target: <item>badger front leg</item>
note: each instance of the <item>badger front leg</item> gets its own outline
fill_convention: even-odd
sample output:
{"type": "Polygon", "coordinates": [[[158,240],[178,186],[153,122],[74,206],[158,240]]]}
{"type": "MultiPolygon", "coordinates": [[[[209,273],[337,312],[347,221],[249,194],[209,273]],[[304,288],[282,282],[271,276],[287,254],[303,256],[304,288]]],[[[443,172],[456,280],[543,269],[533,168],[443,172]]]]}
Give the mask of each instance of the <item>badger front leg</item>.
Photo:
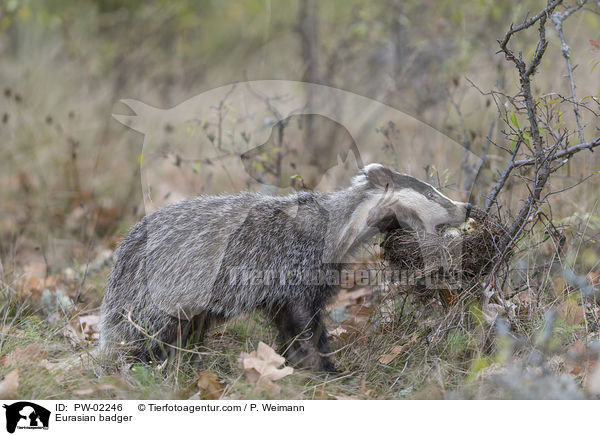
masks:
{"type": "Polygon", "coordinates": [[[333,373],[339,372],[329,357],[330,350],[329,345],[329,337],[320,309],[314,321],[313,331],[315,339],[317,337],[317,348],[321,358],[321,370],[326,372],[333,373]]]}
{"type": "Polygon", "coordinates": [[[282,344],[284,357],[296,366],[318,371],[336,372],[335,368],[327,356],[328,350],[327,332],[325,330],[320,310],[314,311],[290,304],[280,307],[274,315],[275,323],[279,331],[279,338],[282,344]]]}

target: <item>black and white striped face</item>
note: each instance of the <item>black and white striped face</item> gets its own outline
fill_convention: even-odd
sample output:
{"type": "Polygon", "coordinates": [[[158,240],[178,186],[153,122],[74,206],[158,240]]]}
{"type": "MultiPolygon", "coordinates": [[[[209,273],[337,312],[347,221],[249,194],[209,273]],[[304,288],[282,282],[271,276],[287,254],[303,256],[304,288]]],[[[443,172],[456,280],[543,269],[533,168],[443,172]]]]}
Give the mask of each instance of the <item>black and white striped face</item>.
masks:
{"type": "Polygon", "coordinates": [[[379,191],[376,195],[380,198],[372,214],[376,225],[381,228],[390,227],[394,225],[408,226],[416,230],[423,230],[429,233],[435,233],[437,227],[443,225],[457,226],[464,222],[468,219],[471,208],[470,203],[457,202],[447,197],[431,185],[413,177],[393,171],[378,164],[371,164],[364,167],[363,172],[367,182],[379,191]]]}

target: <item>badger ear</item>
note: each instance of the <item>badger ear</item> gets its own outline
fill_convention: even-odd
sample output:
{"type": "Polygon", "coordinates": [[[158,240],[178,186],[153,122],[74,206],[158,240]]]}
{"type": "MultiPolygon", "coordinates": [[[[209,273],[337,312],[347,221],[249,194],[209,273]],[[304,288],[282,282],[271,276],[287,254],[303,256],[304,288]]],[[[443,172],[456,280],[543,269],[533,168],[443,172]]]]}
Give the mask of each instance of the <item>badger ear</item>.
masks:
{"type": "Polygon", "coordinates": [[[377,163],[373,163],[365,166],[362,170],[366,177],[367,181],[374,185],[378,187],[385,188],[392,185],[392,172],[386,168],[382,165],[377,163]]]}

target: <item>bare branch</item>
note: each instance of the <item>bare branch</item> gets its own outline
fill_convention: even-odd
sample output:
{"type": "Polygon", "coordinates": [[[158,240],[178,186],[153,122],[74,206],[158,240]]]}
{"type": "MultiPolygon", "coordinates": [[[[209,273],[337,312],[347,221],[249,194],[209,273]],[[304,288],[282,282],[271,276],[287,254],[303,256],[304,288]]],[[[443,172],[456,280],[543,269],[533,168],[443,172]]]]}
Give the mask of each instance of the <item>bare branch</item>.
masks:
{"type": "Polygon", "coordinates": [[[522,143],[522,139],[519,139],[514,148],[509,161],[500,175],[496,184],[490,193],[486,201],[484,210],[488,212],[495,201],[500,192],[503,188],[506,182],[512,171],[515,167],[514,163],[519,150],[522,143]]]}
{"type": "Polygon", "coordinates": [[[578,128],[579,138],[581,143],[585,142],[582,123],[581,120],[581,116],[579,112],[579,104],[576,95],[573,69],[570,60],[570,47],[567,45],[563,30],[563,22],[572,14],[583,7],[587,0],[584,0],[579,4],[562,12],[554,12],[552,15],[552,20],[560,38],[561,42],[561,50],[566,63],[571,90],[571,94],[573,102],[573,108],[578,128]]]}
{"type": "MultiPolygon", "coordinates": [[[[600,146],[600,137],[598,137],[590,142],[583,143],[569,147],[555,153],[551,156],[549,160],[553,161],[561,159],[567,159],[579,152],[587,149],[591,151],[596,147],[600,146]]],[[[535,158],[525,159],[512,162],[514,168],[533,165],[535,164],[535,158]]]]}
{"type": "Polygon", "coordinates": [[[483,147],[481,157],[480,155],[481,162],[479,166],[472,175],[468,175],[465,181],[464,186],[465,191],[470,193],[469,196],[469,202],[472,203],[473,201],[473,193],[472,189],[481,173],[486,162],[489,147],[492,142],[492,136],[495,125],[495,120],[491,122],[488,134],[486,138],[486,141],[483,147]]]}
{"type": "Polygon", "coordinates": [[[515,27],[511,24],[509,31],[506,34],[503,40],[499,42],[502,50],[504,51],[510,39],[514,34],[526,29],[532,26],[536,22],[543,16],[548,16],[552,11],[557,6],[563,1],[561,0],[555,0],[548,4],[546,8],[540,12],[535,16],[525,21],[520,25],[515,27]]]}
{"type": "MultiPolygon", "coordinates": [[[[545,9],[516,27],[512,25],[503,39],[498,41],[506,59],[514,63],[518,71],[521,86],[520,95],[523,100],[527,113],[529,128],[529,135],[533,143],[534,155],[534,176],[529,196],[505,235],[501,239],[498,244],[501,252],[500,261],[502,261],[524,229],[531,215],[537,210],[542,191],[552,171],[550,156],[554,153],[555,147],[551,147],[549,151],[545,150],[538,123],[537,106],[531,90],[531,79],[540,63],[548,45],[545,33],[545,26],[547,19],[562,0],[549,1],[545,9]],[[537,21],[539,37],[533,58],[528,66],[523,60],[521,52],[517,57],[507,45],[513,35],[534,25],[537,21]]],[[[514,163],[509,162],[503,174],[506,174],[499,188],[496,193],[492,192],[495,198],[502,187],[513,168],[514,163]]],[[[513,153],[511,159],[516,158],[516,153],[513,153]]]]}

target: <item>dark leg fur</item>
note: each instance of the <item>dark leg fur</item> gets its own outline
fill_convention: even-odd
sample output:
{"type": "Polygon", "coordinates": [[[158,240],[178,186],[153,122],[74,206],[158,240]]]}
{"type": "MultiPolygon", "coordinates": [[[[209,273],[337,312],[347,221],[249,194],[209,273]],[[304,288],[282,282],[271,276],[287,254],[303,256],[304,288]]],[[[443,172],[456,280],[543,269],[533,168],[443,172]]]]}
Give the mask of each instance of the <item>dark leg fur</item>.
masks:
{"type": "Polygon", "coordinates": [[[317,348],[321,356],[322,362],[322,366],[321,370],[327,372],[331,373],[335,373],[339,372],[338,370],[330,359],[328,355],[330,351],[329,344],[329,338],[321,312],[320,312],[315,316],[313,330],[315,337],[318,338],[317,343],[317,348]]]}
{"type": "Polygon", "coordinates": [[[319,311],[315,312],[296,307],[292,308],[287,305],[282,307],[272,316],[279,331],[279,338],[285,352],[285,356],[293,365],[318,371],[336,372],[335,368],[327,356],[322,355],[328,353],[328,347],[327,334],[319,311]]]}
{"type": "MultiPolygon", "coordinates": [[[[173,344],[178,348],[170,347],[171,351],[168,355],[173,355],[178,351],[177,348],[182,349],[196,348],[202,345],[207,331],[215,327],[223,318],[208,312],[204,312],[187,321],[180,321],[181,327],[173,344]]],[[[200,363],[201,359],[199,355],[196,355],[193,360],[196,363],[200,363]]]]}

